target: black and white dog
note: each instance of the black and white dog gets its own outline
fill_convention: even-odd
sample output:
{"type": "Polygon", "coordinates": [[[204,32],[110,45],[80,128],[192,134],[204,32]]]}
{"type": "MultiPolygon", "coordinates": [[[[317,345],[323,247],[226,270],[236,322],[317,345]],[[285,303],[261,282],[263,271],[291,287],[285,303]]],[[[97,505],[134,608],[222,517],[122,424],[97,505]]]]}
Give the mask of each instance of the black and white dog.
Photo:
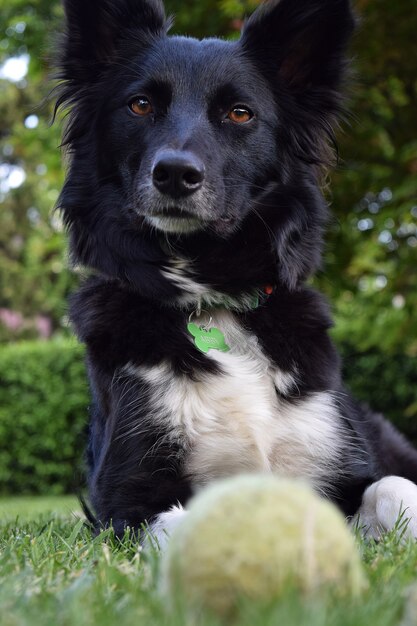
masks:
{"type": "Polygon", "coordinates": [[[69,230],[73,260],[94,271],[71,301],[71,318],[79,339],[86,344],[93,403],[88,454],[90,497],[100,526],[112,523],[119,535],[127,525],[138,530],[146,520],[161,543],[186,512],[187,501],[194,492],[212,480],[242,472],[263,472],[303,478],[350,517],[359,511],[371,535],[394,525],[401,507],[409,509],[409,534],[417,535],[417,452],[383,417],[364,410],[348,395],[341,382],[339,359],[327,332],[332,323],[325,299],[304,284],[320,263],[323,230],[329,213],[319,187],[321,167],[329,162],[333,128],[343,110],[341,93],[346,68],[345,51],[355,23],[348,0],[268,0],[246,21],[239,41],[166,36],[170,25],[160,0],[64,0],[67,22],[59,60],[61,89],[57,104],[71,109],[65,139],[71,163],[59,203],[69,230]]]}

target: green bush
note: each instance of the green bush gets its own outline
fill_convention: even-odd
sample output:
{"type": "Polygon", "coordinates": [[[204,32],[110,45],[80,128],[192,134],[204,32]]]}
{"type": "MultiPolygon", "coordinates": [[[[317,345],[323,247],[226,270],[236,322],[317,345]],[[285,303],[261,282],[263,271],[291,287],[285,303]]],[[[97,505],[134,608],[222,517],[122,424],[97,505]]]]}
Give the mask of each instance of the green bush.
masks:
{"type": "Polygon", "coordinates": [[[0,357],[0,493],[40,493],[59,494],[72,491],[79,484],[87,419],[88,389],[84,364],[83,348],[73,340],[60,340],[46,342],[23,342],[2,347],[0,357]]]}
{"type": "Polygon", "coordinates": [[[356,398],[365,403],[373,409],[382,413],[388,418],[417,446],[417,358],[399,353],[385,354],[375,349],[359,353],[352,345],[345,343],[340,348],[343,357],[344,369],[344,380],[356,398]]]}
{"type": "MultiPolygon", "coordinates": [[[[0,356],[0,493],[39,493],[58,494],[73,491],[82,481],[83,456],[89,399],[83,348],[73,340],[61,340],[46,342],[24,342],[3,347],[0,356]]],[[[341,344],[346,382],[356,397],[387,416],[410,438],[417,444],[417,359],[400,355],[385,356],[377,351],[358,354],[350,344],[341,344]]]]}

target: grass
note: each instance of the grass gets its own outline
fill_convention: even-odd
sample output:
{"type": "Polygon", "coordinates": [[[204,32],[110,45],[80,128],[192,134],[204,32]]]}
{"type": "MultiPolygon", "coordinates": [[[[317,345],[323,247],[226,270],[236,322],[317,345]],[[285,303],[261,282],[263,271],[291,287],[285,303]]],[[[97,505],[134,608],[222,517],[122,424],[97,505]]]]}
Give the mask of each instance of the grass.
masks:
{"type": "MultiPolygon", "coordinates": [[[[188,620],[180,608],[170,609],[158,592],[158,571],[160,559],[156,553],[144,554],[127,534],[120,545],[108,530],[94,539],[80,517],[70,511],[79,509],[76,499],[40,499],[18,498],[0,502],[0,626],[81,626],[85,625],[116,626],[214,626],[219,623],[208,615],[188,620]]],[[[370,584],[365,594],[359,601],[324,598],[303,599],[290,593],[269,608],[246,602],[233,624],[238,626],[415,626],[417,622],[417,604],[408,600],[410,586],[417,590],[417,543],[401,542],[395,533],[390,533],[379,544],[359,542],[370,584]]]]}
{"type": "Polygon", "coordinates": [[[31,520],[41,515],[50,515],[54,516],[58,515],[69,517],[72,513],[81,515],[79,502],[75,496],[57,496],[53,497],[41,496],[35,498],[30,496],[17,496],[12,498],[0,498],[0,519],[2,522],[15,520],[17,518],[20,522],[31,520]]]}

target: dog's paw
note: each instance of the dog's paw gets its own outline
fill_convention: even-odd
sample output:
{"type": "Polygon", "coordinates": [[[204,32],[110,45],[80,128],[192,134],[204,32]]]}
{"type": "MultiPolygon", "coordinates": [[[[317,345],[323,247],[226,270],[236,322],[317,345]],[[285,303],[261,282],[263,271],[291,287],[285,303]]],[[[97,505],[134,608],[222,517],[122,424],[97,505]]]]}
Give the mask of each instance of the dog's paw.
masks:
{"type": "Polygon", "coordinates": [[[357,513],[352,520],[352,524],[360,529],[364,536],[378,539],[386,532],[394,529],[399,521],[399,531],[404,538],[417,538],[417,485],[406,479],[396,476],[388,476],[372,484],[364,493],[362,503],[357,513]]]}
{"type": "Polygon", "coordinates": [[[171,507],[169,510],[158,515],[155,521],[150,525],[145,544],[155,547],[162,551],[166,548],[170,536],[172,532],[182,521],[187,513],[181,505],[171,507]]]}

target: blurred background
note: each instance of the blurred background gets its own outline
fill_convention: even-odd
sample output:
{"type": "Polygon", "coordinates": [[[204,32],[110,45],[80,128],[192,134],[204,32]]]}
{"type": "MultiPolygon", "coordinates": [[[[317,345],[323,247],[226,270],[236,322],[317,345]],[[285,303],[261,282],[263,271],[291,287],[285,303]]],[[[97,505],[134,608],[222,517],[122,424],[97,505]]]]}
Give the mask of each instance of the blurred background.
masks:
{"type": "MultiPolygon", "coordinates": [[[[0,494],[61,494],[73,491],[82,481],[82,459],[88,399],[82,349],[71,335],[66,316],[66,299],[77,283],[77,276],[68,271],[66,241],[59,215],[52,211],[64,178],[60,152],[60,123],[50,125],[52,105],[47,99],[52,85],[48,80],[54,55],[54,35],[62,28],[62,8],[57,0],[0,0],[0,481],[0,494]]],[[[357,396],[388,416],[417,444],[417,105],[416,0],[355,0],[362,23],[351,49],[356,76],[350,107],[353,114],[338,136],[340,159],[339,168],[331,174],[328,196],[334,215],[328,234],[324,271],[313,281],[331,300],[336,323],[333,335],[343,355],[346,381],[357,396]]],[[[258,0],[166,0],[167,11],[176,15],[174,32],[202,37],[214,35],[237,37],[244,16],[256,7],[258,0]]]]}

